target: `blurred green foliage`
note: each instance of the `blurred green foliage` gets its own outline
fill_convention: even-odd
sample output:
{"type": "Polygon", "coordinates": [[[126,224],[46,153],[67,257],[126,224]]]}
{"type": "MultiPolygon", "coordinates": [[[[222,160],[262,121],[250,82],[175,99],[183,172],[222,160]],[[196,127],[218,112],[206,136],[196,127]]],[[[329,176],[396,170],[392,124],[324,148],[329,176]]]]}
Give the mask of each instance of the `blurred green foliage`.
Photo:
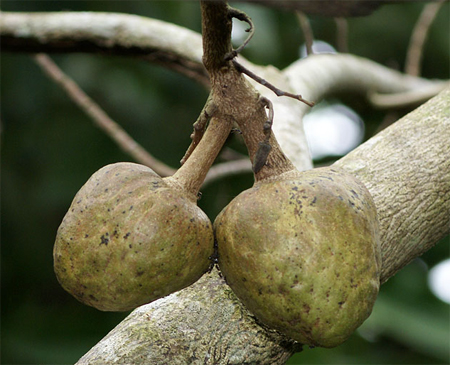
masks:
{"type": "MultiPolygon", "coordinates": [[[[1,148],[1,190],[1,249],[1,363],[6,364],[58,364],[73,363],[114,327],[128,313],[104,313],[80,304],[60,287],[53,273],[52,252],[54,237],[59,224],[74,195],[91,174],[106,164],[130,160],[50,81],[46,78],[28,55],[1,53],[1,60],[1,148]]],[[[78,54],[52,56],[57,63],[123,127],[154,155],[172,166],[177,166],[189,143],[192,126],[207,97],[207,91],[193,81],[157,66],[131,59],[78,54]]],[[[291,358],[290,364],[449,364],[449,307],[431,294],[426,284],[427,272],[430,267],[449,256],[449,238],[405,268],[383,286],[372,316],[345,344],[335,349],[307,349],[291,358]]],[[[402,70],[411,31],[423,7],[422,2],[383,6],[370,17],[349,19],[349,44],[350,52],[402,70]]],[[[2,1],[2,11],[111,11],[137,14],[172,22],[200,32],[201,21],[198,1],[2,1]]],[[[252,17],[256,26],[256,34],[244,55],[255,63],[270,64],[282,68],[296,60],[303,37],[293,14],[244,3],[234,3],[252,17]]],[[[447,2],[441,10],[433,26],[425,49],[422,72],[427,78],[449,78],[449,6],[447,2]]],[[[212,219],[238,193],[252,184],[251,174],[224,179],[205,188],[199,204],[212,219]]],[[[317,39],[335,44],[334,20],[316,16],[310,19],[317,39]]],[[[355,101],[354,106],[366,122],[367,137],[377,129],[385,114],[355,101]]],[[[229,145],[243,153],[244,149],[237,137],[230,137],[229,145]]],[[[409,111],[403,109],[398,116],[409,111]]]]}

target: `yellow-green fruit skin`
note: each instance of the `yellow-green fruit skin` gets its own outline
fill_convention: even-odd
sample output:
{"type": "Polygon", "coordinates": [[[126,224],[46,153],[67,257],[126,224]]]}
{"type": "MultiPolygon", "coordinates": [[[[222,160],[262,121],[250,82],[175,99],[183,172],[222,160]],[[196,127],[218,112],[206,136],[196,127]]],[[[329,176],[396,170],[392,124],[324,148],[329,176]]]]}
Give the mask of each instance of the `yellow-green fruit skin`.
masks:
{"type": "Polygon", "coordinates": [[[321,168],[299,173],[299,178],[258,183],[252,188],[241,193],[219,214],[214,223],[219,255],[219,265],[227,282],[246,307],[264,324],[303,344],[312,346],[333,347],[345,341],[358,326],[370,315],[379,290],[380,255],[378,222],[374,203],[367,189],[351,176],[336,168],[321,168]]]}
{"type": "Polygon", "coordinates": [[[130,310],[181,289],[193,283],[208,269],[214,248],[212,224],[202,210],[180,190],[170,186],[149,168],[134,163],[117,163],[103,167],[92,176],[76,195],[58,230],[54,248],[54,267],[57,278],[62,287],[83,303],[104,311],[123,311],[130,310]]]}

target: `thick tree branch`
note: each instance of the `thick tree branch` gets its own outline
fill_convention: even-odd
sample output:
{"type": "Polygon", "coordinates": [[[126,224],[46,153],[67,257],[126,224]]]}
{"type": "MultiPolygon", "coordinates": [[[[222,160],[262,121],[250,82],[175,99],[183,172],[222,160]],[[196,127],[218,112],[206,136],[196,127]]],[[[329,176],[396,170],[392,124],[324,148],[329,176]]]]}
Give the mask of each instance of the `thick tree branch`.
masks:
{"type": "Polygon", "coordinates": [[[130,14],[82,12],[29,13],[0,12],[0,43],[2,51],[38,53],[51,53],[82,52],[135,57],[160,64],[181,73],[198,81],[205,85],[209,84],[208,76],[201,60],[202,55],[201,38],[199,34],[182,27],[161,21],[130,14]]]}
{"type": "MultiPolygon", "coordinates": [[[[412,259],[423,253],[449,232],[450,192],[450,115],[449,111],[450,89],[447,89],[415,111],[409,114],[338,162],[339,166],[358,176],[366,185],[374,198],[382,225],[382,281],[386,280],[412,259]],[[424,165],[423,161],[435,161],[424,165]]],[[[137,309],[83,357],[77,364],[162,363],[183,364],[196,361],[207,364],[282,364],[297,349],[294,344],[273,332],[259,327],[252,316],[242,306],[220,277],[213,271],[191,287],[137,309]]]]}

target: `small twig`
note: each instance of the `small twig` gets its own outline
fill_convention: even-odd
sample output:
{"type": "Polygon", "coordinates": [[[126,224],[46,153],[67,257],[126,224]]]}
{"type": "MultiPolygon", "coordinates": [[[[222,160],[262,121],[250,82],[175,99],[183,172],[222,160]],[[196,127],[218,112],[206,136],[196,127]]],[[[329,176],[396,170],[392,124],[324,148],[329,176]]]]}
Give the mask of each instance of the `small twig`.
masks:
{"type": "Polygon", "coordinates": [[[336,44],[338,52],[343,53],[348,53],[348,22],[346,18],[335,18],[336,28],[337,32],[336,39],[336,44]]]}
{"type": "Polygon", "coordinates": [[[314,53],[313,50],[313,44],[314,38],[313,31],[308,18],[306,14],[300,11],[295,11],[299,24],[304,36],[305,43],[307,55],[311,55],[314,53]]]}
{"type": "Polygon", "coordinates": [[[228,10],[228,14],[231,18],[235,18],[241,21],[242,21],[246,22],[249,26],[249,28],[245,30],[250,34],[248,36],[241,46],[225,55],[224,59],[226,60],[224,61],[229,61],[236,57],[246,46],[254,35],[254,27],[253,23],[251,19],[248,15],[241,11],[237,9],[229,7],[228,10]]]}
{"type": "Polygon", "coordinates": [[[194,130],[190,137],[191,137],[192,141],[185,154],[180,162],[182,166],[187,160],[195,149],[198,144],[202,138],[205,131],[208,123],[212,116],[216,108],[212,100],[211,94],[210,94],[198,118],[194,124],[193,123],[194,130]]]}
{"type": "Polygon", "coordinates": [[[445,0],[440,0],[433,3],[429,3],[425,5],[417,22],[412,33],[407,53],[406,59],[405,72],[410,75],[416,76],[420,75],[421,62],[424,46],[428,33],[429,29],[439,10],[445,0]]]}
{"type": "Polygon", "coordinates": [[[136,161],[151,168],[157,173],[162,176],[168,176],[173,174],[175,170],[153,157],[140,145],[130,136],[126,133],[120,125],[115,122],[87,95],[84,92],[77,84],[58,67],[48,55],[44,54],[36,54],[34,59],[44,72],[57,84],[62,88],[73,102],[79,106],[81,110],[91,118],[95,125],[104,131],[123,151],[131,156],[136,161]]]}
{"type": "Polygon", "coordinates": [[[316,103],[305,100],[301,95],[283,91],[279,89],[264,79],[255,74],[240,64],[236,60],[232,60],[233,64],[238,71],[245,74],[260,84],[266,87],[274,92],[278,96],[284,96],[293,98],[302,102],[311,107],[316,103]]]}

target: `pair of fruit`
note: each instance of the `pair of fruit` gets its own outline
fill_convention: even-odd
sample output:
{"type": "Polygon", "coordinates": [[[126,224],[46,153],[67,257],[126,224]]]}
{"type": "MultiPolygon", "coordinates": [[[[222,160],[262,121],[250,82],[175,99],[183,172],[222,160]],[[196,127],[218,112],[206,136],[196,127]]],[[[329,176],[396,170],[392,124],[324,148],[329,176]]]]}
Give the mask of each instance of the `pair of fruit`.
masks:
{"type": "MultiPolygon", "coordinates": [[[[369,315],[378,292],[380,260],[376,211],[369,192],[351,176],[336,168],[323,168],[300,173],[296,172],[268,181],[257,181],[253,187],[237,196],[216,218],[214,228],[219,250],[219,265],[229,285],[245,305],[262,323],[283,333],[294,340],[313,346],[333,347],[345,341],[350,335],[369,315]]],[[[179,290],[193,283],[208,269],[213,251],[214,234],[211,222],[196,204],[195,199],[171,178],[161,178],[147,167],[130,163],[118,163],[103,167],[93,175],[77,194],[58,231],[54,249],[55,272],[61,285],[81,302],[106,311],[129,310],[179,290]]]]}

